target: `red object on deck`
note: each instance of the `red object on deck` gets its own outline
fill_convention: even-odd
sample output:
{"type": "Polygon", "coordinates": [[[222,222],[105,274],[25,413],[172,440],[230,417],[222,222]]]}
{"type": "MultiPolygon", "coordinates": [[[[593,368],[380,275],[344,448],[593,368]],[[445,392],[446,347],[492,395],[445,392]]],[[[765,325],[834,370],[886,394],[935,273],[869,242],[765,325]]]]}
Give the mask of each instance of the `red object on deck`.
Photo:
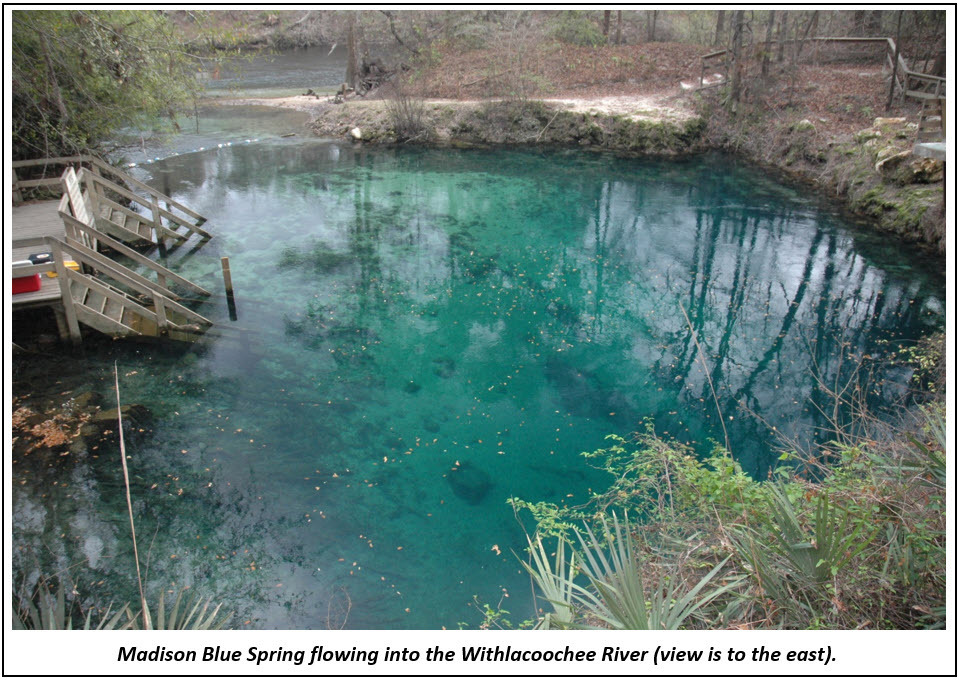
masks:
{"type": "Polygon", "coordinates": [[[17,294],[38,291],[41,287],[41,280],[39,272],[29,276],[13,278],[13,294],[17,294]]]}

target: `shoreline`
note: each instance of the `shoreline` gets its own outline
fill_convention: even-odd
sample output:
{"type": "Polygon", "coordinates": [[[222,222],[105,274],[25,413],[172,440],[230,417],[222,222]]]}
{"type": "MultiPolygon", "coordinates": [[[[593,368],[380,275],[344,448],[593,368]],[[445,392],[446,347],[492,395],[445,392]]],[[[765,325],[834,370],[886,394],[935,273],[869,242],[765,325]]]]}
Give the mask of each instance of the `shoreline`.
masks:
{"type": "Polygon", "coordinates": [[[409,144],[459,148],[498,146],[553,146],[601,150],[634,156],[675,156],[714,150],[727,151],[805,185],[839,204],[855,219],[905,242],[913,243],[944,256],[946,245],[941,163],[918,160],[910,155],[913,130],[904,118],[876,118],[870,127],[850,135],[826,136],[817,132],[817,122],[797,113],[789,120],[738,121],[730,119],[718,105],[700,94],[661,93],[602,97],[561,96],[532,99],[405,99],[405,133],[397,134],[397,111],[391,111],[391,100],[351,98],[336,104],[330,95],[306,95],[205,100],[221,106],[254,105],[298,110],[311,116],[306,127],[315,136],[386,145],[409,144]]]}

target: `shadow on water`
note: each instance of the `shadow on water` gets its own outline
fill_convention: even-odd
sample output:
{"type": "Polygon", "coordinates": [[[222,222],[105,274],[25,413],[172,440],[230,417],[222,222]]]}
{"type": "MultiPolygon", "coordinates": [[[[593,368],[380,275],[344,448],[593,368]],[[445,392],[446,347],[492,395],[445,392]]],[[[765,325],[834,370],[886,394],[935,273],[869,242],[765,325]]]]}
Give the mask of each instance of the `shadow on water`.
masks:
{"type": "MultiPolygon", "coordinates": [[[[241,319],[231,323],[225,300],[218,295],[201,310],[224,328],[191,347],[94,342],[81,360],[48,362],[18,356],[14,390],[28,392],[55,379],[49,393],[110,392],[113,360],[119,361],[124,401],[146,405],[154,419],[132,455],[138,515],[150,544],[150,578],[153,585],[189,584],[226,600],[250,626],[269,628],[435,628],[478,619],[471,598],[496,603],[507,592],[514,617],[531,614],[528,581],[512,554],[526,545],[506,497],[578,504],[611,481],[577,455],[603,446],[604,435],[639,430],[643,418],[704,453],[727,432],[733,453],[751,475],[764,479],[778,459],[778,434],[807,446],[830,439],[831,386],[846,383],[864,361],[873,378],[868,404],[879,409],[896,404],[908,391],[909,373],[886,360],[897,343],[914,341],[944,324],[944,284],[937,261],[861,236],[828,208],[720,155],[673,162],[627,160],[566,152],[373,150],[320,142],[234,146],[153,164],[151,181],[207,216],[215,238],[199,250],[169,253],[166,264],[218,292],[219,256],[230,255],[241,319]]],[[[55,565],[86,564],[87,583],[113,583],[131,567],[113,450],[107,440],[50,466],[41,455],[19,456],[14,465],[15,542],[55,565]]]]}

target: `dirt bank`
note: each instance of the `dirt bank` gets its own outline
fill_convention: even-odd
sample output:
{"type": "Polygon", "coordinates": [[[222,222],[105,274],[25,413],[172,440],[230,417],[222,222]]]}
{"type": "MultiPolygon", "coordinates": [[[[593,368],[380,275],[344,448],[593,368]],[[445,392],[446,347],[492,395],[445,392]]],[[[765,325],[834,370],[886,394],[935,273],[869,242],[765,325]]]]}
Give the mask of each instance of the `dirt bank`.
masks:
{"type": "Polygon", "coordinates": [[[618,96],[589,99],[571,97],[535,100],[500,100],[468,101],[447,99],[351,100],[336,104],[329,98],[302,95],[275,99],[247,99],[225,100],[222,104],[254,104],[286,107],[308,112],[313,119],[309,128],[318,136],[355,139],[369,143],[425,143],[442,146],[475,146],[509,144],[537,144],[590,147],[629,153],[671,155],[699,150],[703,127],[703,120],[681,100],[669,95],[618,96]]]}

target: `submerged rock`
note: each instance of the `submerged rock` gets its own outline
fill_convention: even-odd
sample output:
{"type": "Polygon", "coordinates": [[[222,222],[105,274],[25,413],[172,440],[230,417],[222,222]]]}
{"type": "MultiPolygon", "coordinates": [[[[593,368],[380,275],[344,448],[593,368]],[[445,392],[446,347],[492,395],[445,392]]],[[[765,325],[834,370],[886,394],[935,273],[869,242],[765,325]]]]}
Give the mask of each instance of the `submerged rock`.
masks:
{"type": "Polygon", "coordinates": [[[455,495],[472,505],[480,504],[493,486],[491,478],[485,471],[467,462],[461,462],[447,474],[447,479],[455,495]]]}
{"type": "Polygon", "coordinates": [[[456,372],[456,363],[452,358],[446,357],[439,357],[432,360],[433,368],[433,373],[439,377],[444,378],[450,378],[456,372]]]}
{"type": "MultiPolygon", "coordinates": [[[[128,404],[120,407],[119,412],[122,415],[124,424],[130,424],[141,427],[144,427],[151,424],[153,419],[151,411],[145,406],[138,404],[128,404]]],[[[116,425],[118,417],[118,408],[108,409],[101,411],[92,417],[91,422],[98,426],[116,425]]]]}

